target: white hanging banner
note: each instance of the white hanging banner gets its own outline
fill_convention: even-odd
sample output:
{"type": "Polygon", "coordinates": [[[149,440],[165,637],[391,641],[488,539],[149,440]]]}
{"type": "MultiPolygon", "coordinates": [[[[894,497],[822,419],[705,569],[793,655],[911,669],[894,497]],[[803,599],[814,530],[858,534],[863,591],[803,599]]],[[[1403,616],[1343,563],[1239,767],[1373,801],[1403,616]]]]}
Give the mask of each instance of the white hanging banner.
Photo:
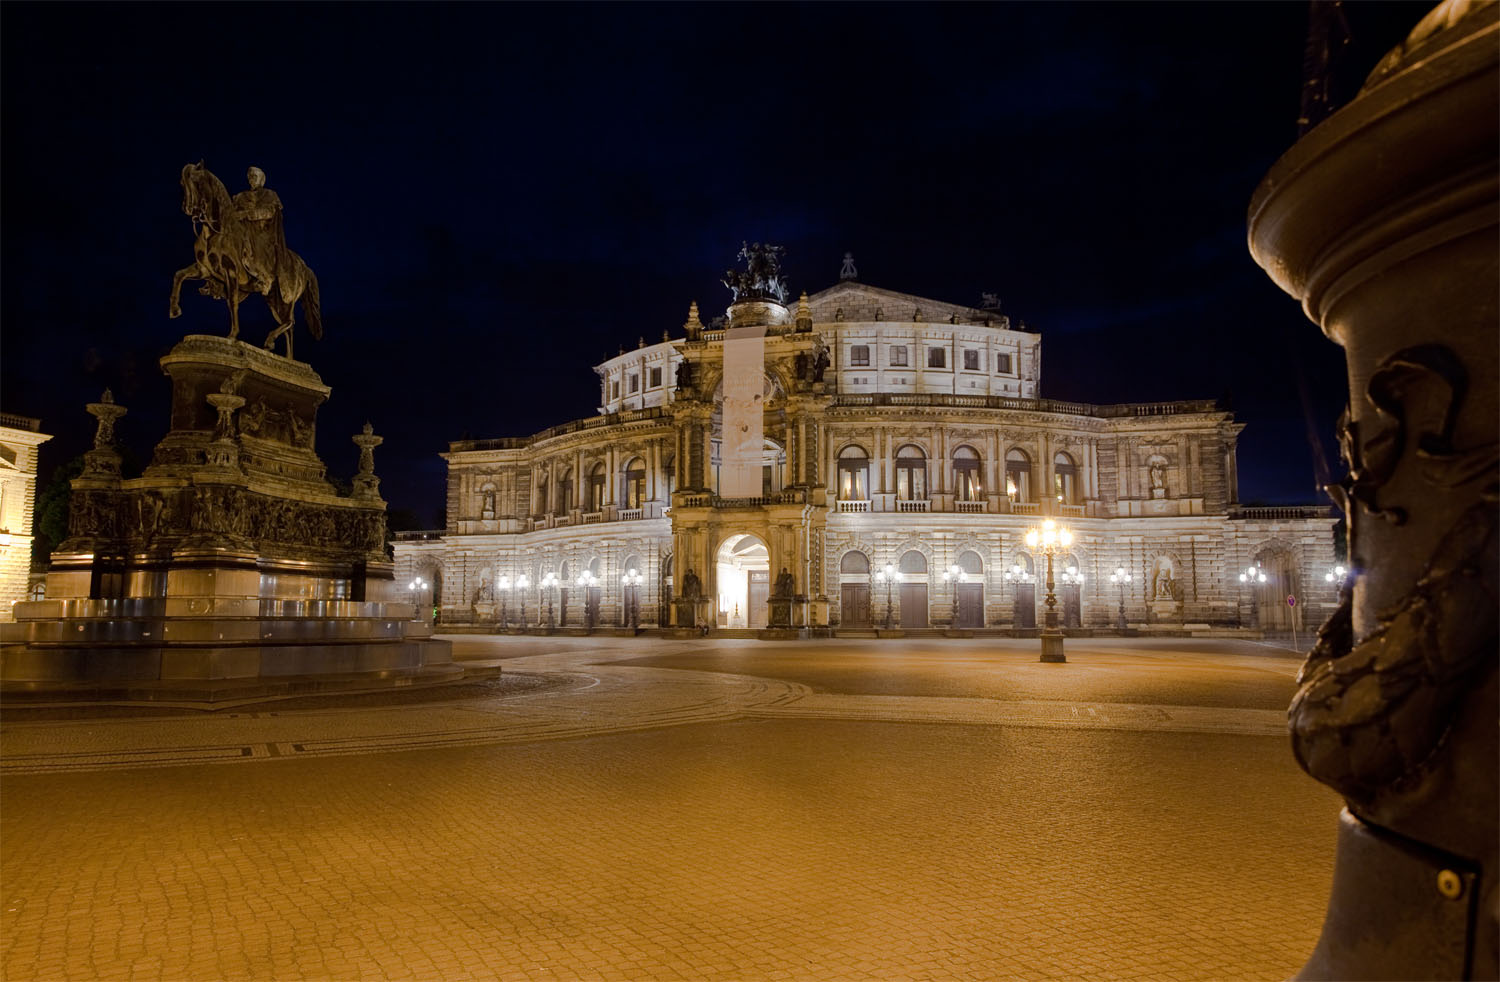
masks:
{"type": "Polygon", "coordinates": [[[763,420],[765,379],[764,358],[766,326],[733,327],[726,331],[723,352],[724,369],[719,494],[724,497],[754,497],[763,494],[764,425],[763,420]]]}

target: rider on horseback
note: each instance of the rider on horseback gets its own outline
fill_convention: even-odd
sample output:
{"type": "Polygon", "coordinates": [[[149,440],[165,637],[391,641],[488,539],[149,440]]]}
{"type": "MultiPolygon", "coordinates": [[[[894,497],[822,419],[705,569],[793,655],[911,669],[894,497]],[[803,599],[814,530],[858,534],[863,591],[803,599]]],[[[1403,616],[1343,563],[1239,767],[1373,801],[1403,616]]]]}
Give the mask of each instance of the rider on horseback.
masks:
{"type": "Polygon", "coordinates": [[[277,194],[265,186],[265,174],[260,168],[251,166],[246,177],[251,188],[233,196],[233,216],[242,223],[247,232],[247,254],[243,258],[245,268],[255,279],[254,291],[264,294],[269,292],[274,282],[281,282],[288,269],[287,252],[282,219],[282,204],[277,194]]]}

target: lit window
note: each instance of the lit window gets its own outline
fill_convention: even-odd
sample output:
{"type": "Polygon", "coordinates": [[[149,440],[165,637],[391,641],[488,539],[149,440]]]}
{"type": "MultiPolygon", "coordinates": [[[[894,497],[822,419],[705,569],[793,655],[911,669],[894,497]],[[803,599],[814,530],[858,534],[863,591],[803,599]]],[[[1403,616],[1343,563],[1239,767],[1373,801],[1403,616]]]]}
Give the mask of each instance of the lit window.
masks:
{"type": "Polygon", "coordinates": [[[869,357],[869,345],[853,345],[850,350],[850,364],[854,366],[867,366],[870,364],[869,357]]]}

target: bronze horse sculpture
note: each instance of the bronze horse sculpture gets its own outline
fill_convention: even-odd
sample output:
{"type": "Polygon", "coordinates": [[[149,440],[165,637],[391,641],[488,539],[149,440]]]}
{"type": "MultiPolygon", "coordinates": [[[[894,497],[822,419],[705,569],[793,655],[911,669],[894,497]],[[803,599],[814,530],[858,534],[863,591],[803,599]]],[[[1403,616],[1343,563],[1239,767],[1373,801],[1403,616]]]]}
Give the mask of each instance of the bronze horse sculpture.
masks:
{"type": "Polygon", "coordinates": [[[267,218],[258,222],[244,217],[222,182],[199,162],[182,168],[182,211],[190,217],[195,227],[194,262],[175,273],[169,307],[169,317],[180,317],[179,292],[185,279],[203,280],[200,293],[227,301],[230,312],[230,339],[236,338],[239,332],[238,305],[253,292],[263,296],[278,326],[265,339],[264,347],[273,350],[276,338],[286,335],[286,356],[291,359],[295,304],[301,299],[309,331],[315,339],[322,340],[322,327],[317,278],[300,256],[285,247],[280,234],[281,219],[279,198],[255,185],[250,193],[264,193],[275,204],[267,218]]]}

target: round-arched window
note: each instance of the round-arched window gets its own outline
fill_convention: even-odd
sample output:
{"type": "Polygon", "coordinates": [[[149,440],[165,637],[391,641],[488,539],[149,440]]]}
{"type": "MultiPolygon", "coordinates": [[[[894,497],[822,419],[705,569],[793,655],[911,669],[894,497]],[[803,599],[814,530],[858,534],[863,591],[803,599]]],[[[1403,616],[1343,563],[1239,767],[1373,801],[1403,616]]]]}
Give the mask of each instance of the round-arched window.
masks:
{"type": "Polygon", "coordinates": [[[918,550],[909,550],[900,557],[899,564],[899,571],[904,574],[925,574],[928,570],[927,558],[918,550]]]}
{"type": "Polygon", "coordinates": [[[959,554],[957,558],[956,563],[965,574],[976,576],[983,573],[983,563],[981,558],[975,551],[969,550],[959,554]]]}
{"type": "Polygon", "coordinates": [[[862,552],[856,550],[845,553],[840,562],[840,572],[847,574],[868,574],[870,570],[870,562],[868,557],[862,552]]]}

